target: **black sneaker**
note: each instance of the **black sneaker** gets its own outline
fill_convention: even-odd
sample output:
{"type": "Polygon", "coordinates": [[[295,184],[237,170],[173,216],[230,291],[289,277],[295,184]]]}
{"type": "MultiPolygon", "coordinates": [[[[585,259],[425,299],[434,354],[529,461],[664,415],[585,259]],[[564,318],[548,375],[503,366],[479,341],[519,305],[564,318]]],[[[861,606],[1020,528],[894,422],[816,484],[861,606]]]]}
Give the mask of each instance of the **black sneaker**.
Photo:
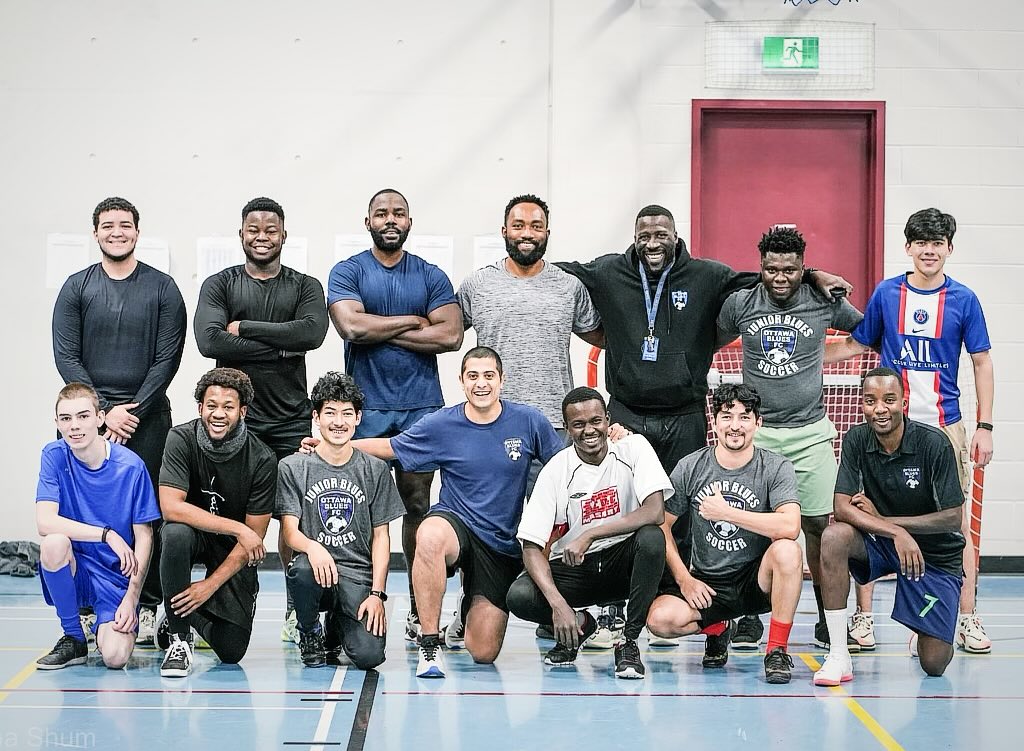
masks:
{"type": "Polygon", "coordinates": [[[766,679],[769,684],[785,684],[790,682],[793,665],[793,661],[789,654],[781,647],[776,647],[765,656],[764,664],[766,679]]]}
{"type": "Polygon", "coordinates": [[[535,637],[538,639],[549,640],[554,641],[555,639],[552,626],[540,624],[535,628],[535,637]]]}
{"type": "Polygon", "coordinates": [[[614,646],[615,665],[615,677],[626,679],[643,679],[645,675],[645,669],[640,657],[640,652],[636,640],[626,638],[614,646]]]}
{"type": "Polygon", "coordinates": [[[299,631],[300,640],[299,645],[302,661],[306,667],[323,667],[326,663],[326,653],[323,628],[318,622],[315,628],[312,632],[299,631]]]}
{"type": "Polygon", "coordinates": [[[61,669],[73,665],[85,664],[88,656],[88,641],[80,640],[65,634],[57,642],[50,652],[36,661],[37,668],[41,670],[52,670],[61,669]]]}
{"type": "MultiPolygon", "coordinates": [[[[828,632],[827,625],[820,621],[815,624],[813,644],[821,649],[826,650],[830,650],[830,638],[828,632]]],[[[848,629],[847,634],[847,642],[848,652],[852,654],[861,652],[861,644],[850,634],[848,629]]]]}
{"type": "Polygon", "coordinates": [[[553,667],[572,667],[583,644],[593,637],[598,628],[597,620],[587,611],[583,610],[584,621],[582,628],[583,632],[578,645],[574,650],[561,642],[557,642],[554,647],[545,654],[544,663],[553,667]]]}
{"type": "Polygon", "coordinates": [[[720,668],[725,666],[728,660],[730,643],[736,630],[735,621],[726,621],[726,630],[719,636],[707,635],[704,656],[701,663],[704,668],[720,668]]]}
{"type": "Polygon", "coordinates": [[[193,664],[193,641],[191,631],[186,639],[176,634],[170,635],[170,644],[165,654],[160,670],[161,677],[187,677],[191,672],[193,664]]]}
{"type": "Polygon", "coordinates": [[[158,620],[154,636],[154,642],[158,648],[165,651],[169,648],[171,640],[166,614],[158,620]]]}
{"type": "Polygon", "coordinates": [[[342,649],[342,630],[339,611],[328,612],[325,617],[324,641],[326,664],[329,666],[340,666],[344,664],[341,657],[342,649]]]}
{"type": "Polygon", "coordinates": [[[733,649],[744,651],[750,651],[757,650],[764,632],[764,627],[759,617],[755,615],[748,615],[740,618],[736,625],[731,644],[733,649]]]}

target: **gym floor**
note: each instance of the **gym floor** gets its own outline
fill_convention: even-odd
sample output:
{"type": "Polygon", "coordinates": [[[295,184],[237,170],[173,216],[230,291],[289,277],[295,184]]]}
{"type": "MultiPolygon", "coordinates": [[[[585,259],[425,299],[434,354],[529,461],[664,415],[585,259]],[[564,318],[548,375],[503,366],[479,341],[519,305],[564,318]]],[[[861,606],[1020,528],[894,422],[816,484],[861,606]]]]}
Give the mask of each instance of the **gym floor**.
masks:
{"type": "MultiPolygon", "coordinates": [[[[188,679],[160,679],[161,651],[137,648],[127,671],[107,671],[93,650],[88,665],[47,672],[34,670],[34,660],[48,651],[60,634],[55,614],[41,599],[38,580],[0,577],[0,748],[166,749],[442,749],[446,750],[675,748],[758,749],[784,745],[788,749],[1019,749],[1024,742],[1011,730],[1019,724],[1024,695],[1016,685],[1024,656],[1024,577],[986,576],[981,579],[980,612],[995,648],[990,656],[958,653],[942,678],[927,678],[907,651],[908,631],[889,619],[894,583],[880,582],[875,595],[877,651],[854,656],[855,680],[838,689],[815,688],[810,681],[822,653],[810,645],[815,612],[809,581],[805,586],[789,649],[796,663],[792,683],[778,687],[764,683],[763,653],[733,653],[724,670],[702,670],[703,636],[684,639],[676,648],[649,648],[641,637],[646,681],[617,680],[612,673],[612,651],[583,651],[574,669],[546,669],[540,658],[551,643],[535,640],[533,625],[512,619],[501,655],[494,666],[475,665],[465,651],[446,653],[446,680],[415,679],[416,651],[407,647],[402,635],[408,603],[403,572],[390,576],[388,659],[377,674],[350,668],[303,669],[296,646],[278,641],[284,605],[282,573],[263,571],[254,637],[246,658],[237,666],[220,665],[209,652],[199,651],[194,672],[188,679]]],[[[454,579],[445,600],[445,611],[455,608],[454,579]]]]}

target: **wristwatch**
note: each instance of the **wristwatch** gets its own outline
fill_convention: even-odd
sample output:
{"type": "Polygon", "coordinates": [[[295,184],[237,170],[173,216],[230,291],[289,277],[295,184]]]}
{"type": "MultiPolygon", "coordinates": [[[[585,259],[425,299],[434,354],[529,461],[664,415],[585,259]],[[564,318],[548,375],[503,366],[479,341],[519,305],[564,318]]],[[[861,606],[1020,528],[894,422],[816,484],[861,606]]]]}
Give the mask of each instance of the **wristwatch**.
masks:
{"type": "Polygon", "coordinates": [[[993,426],[991,423],[979,421],[977,424],[977,428],[986,430],[993,431],[993,426]]]}
{"type": "Polygon", "coordinates": [[[386,602],[388,600],[388,596],[386,592],[379,590],[370,590],[370,595],[378,597],[382,602],[386,602]]]}

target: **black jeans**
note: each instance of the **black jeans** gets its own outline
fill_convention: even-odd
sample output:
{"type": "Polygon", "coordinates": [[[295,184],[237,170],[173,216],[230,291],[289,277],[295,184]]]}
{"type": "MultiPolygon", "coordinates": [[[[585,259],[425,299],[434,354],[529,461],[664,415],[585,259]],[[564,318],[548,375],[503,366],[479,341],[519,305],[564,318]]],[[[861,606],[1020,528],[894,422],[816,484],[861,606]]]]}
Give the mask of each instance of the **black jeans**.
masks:
{"type": "MultiPolygon", "coordinates": [[[[595,553],[587,553],[581,566],[571,567],[558,560],[549,561],[555,586],[573,609],[628,599],[624,635],[630,639],[637,639],[645,625],[648,611],[657,594],[661,575],[665,565],[665,538],[658,526],[649,525],[640,528],[625,540],[595,553]]],[[[507,596],[507,603],[510,611],[522,620],[547,625],[552,625],[552,607],[528,574],[523,574],[512,584],[507,596]]]]}

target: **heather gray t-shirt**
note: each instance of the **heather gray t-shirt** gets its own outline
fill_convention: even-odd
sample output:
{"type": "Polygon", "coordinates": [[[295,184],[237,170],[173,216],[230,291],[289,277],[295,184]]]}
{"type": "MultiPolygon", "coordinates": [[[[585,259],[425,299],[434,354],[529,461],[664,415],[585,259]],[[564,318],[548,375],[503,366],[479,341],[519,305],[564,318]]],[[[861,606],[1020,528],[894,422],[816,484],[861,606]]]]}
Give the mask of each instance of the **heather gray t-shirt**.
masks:
{"type": "Polygon", "coordinates": [[[760,284],[753,288],[736,292],[724,302],[717,324],[723,335],[742,338],[744,383],[756,388],[762,400],[762,415],[765,426],[795,428],[815,423],[825,416],[822,392],[822,376],[825,339],[828,328],[851,332],[864,316],[844,299],[834,304],[810,285],[802,285],[784,308],[772,301],[764,285],[760,284]]]}
{"type": "Polygon", "coordinates": [[[299,517],[299,529],[306,537],[323,545],[333,555],[340,576],[359,584],[368,585],[372,583],[371,541],[373,527],[390,522],[406,512],[386,462],[355,449],[348,463],[339,467],[329,464],[317,454],[292,454],[279,462],[277,495],[275,512],[277,516],[289,515],[299,517]]]}
{"type": "Polygon", "coordinates": [[[670,475],[675,494],[665,502],[666,510],[676,516],[690,513],[692,541],[692,570],[697,578],[707,577],[720,580],[735,574],[749,563],[762,557],[771,543],[770,538],[745,530],[727,522],[713,522],[703,519],[698,512],[701,499],[711,495],[718,486],[725,500],[732,506],[759,513],[771,513],[785,503],[799,503],[795,471],[789,459],[757,447],[751,460],[740,469],[724,469],[716,460],[714,447],[706,447],[683,457],[670,475]]]}
{"type": "Polygon", "coordinates": [[[466,328],[473,327],[477,334],[477,344],[495,349],[502,358],[506,380],[502,392],[502,398],[536,407],[556,427],[563,427],[561,400],[573,387],[569,350],[571,335],[593,331],[602,324],[584,285],[576,278],[547,261],[539,275],[526,278],[515,277],[507,271],[503,260],[476,271],[463,281],[457,293],[466,328]]]}

